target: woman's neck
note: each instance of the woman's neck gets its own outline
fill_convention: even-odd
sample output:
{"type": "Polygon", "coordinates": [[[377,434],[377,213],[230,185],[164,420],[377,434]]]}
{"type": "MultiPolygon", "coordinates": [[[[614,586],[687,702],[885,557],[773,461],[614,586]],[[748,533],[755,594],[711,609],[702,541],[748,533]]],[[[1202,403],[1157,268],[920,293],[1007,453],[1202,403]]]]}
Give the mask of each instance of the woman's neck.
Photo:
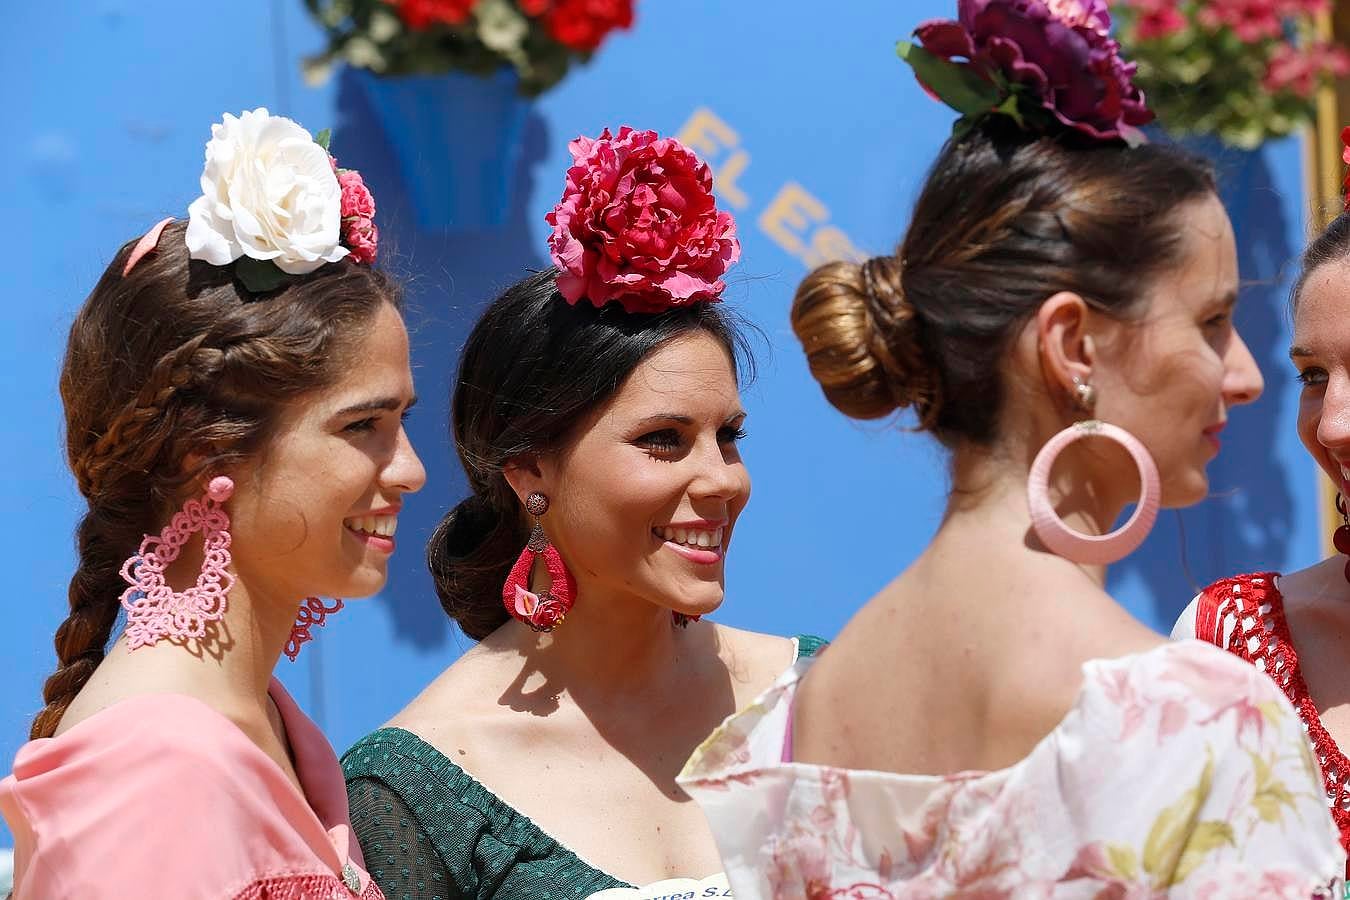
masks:
{"type": "Polygon", "coordinates": [[[206,623],[203,637],[182,639],[167,635],[153,645],[145,645],[131,652],[120,639],[115,653],[126,654],[122,670],[139,681],[163,685],[163,689],[187,692],[241,715],[267,710],[267,695],[274,668],[289,637],[299,603],[266,594],[243,574],[238,574],[219,620],[206,623]]]}
{"type": "Polygon", "coordinates": [[[657,698],[664,689],[687,687],[697,626],[681,630],[673,623],[671,611],[632,595],[616,596],[579,585],[576,605],[561,626],[550,634],[536,634],[521,623],[510,624],[509,642],[525,658],[526,668],[543,676],[553,689],[566,691],[579,701],[618,703],[629,697],[657,698]]]}

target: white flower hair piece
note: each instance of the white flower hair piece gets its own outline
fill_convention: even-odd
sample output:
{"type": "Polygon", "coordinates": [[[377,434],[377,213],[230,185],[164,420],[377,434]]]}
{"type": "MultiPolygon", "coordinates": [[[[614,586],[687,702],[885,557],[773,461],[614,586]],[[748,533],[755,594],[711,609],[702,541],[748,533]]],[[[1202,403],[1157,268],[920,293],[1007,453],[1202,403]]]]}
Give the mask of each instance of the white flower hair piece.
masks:
{"type": "Polygon", "coordinates": [[[222,266],[236,263],[235,274],[247,289],[256,292],[272,290],[287,282],[287,276],[304,275],[350,254],[344,245],[343,192],[335,165],[326,148],[326,131],[318,140],[296,122],[259,108],[236,117],[226,113],[222,122],[212,126],[212,136],[205,148],[205,163],[201,178],[202,195],[190,205],[186,241],[191,258],[222,266]]]}

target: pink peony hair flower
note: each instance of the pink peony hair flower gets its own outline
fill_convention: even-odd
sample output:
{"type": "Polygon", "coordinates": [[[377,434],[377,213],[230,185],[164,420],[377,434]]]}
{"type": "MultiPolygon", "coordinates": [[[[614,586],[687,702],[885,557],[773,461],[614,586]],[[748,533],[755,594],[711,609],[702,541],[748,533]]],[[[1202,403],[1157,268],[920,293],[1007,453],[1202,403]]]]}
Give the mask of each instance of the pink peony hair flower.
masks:
{"type": "Polygon", "coordinates": [[[368,265],[373,263],[377,257],[378,241],[379,235],[377,227],[369,217],[356,217],[351,219],[344,219],[342,225],[342,242],[349,250],[352,261],[368,265]]]}
{"type": "Polygon", "coordinates": [[[340,215],[342,219],[356,217],[373,218],[375,214],[375,204],[373,196],[364,183],[360,174],[354,170],[341,170],[338,175],[338,180],[341,191],[340,215]]]}
{"type": "Polygon", "coordinates": [[[741,254],[733,217],[715,206],[710,168],[678,141],[624,126],[615,137],[606,129],[594,140],[580,136],[568,146],[574,162],[567,172],[563,197],[545,219],[554,228],[549,238],[550,253],[559,273],[556,280],[559,292],[572,304],[585,300],[600,308],[613,299],[630,312],[656,313],[676,306],[718,300],[726,284],[720,279],[741,254]]]}
{"type": "MultiPolygon", "coordinates": [[[[1016,95],[1024,113],[1031,107],[1045,110],[1069,128],[1099,140],[1143,141],[1138,128],[1154,119],[1133,79],[1137,67],[1121,58],[1120,46],[1110,35],[1111,20],[1105,0],[958,0],[958,20],[931,20],[920,25],[915,32],[926,52],[949,63],[970,68],[991,86],[1006,85],[1004,95],[995,97],[989,111],[1009,100],[1008,89],[1016,95]]],[[[972,110],[960,110],[970,117],[972,110]]]]}

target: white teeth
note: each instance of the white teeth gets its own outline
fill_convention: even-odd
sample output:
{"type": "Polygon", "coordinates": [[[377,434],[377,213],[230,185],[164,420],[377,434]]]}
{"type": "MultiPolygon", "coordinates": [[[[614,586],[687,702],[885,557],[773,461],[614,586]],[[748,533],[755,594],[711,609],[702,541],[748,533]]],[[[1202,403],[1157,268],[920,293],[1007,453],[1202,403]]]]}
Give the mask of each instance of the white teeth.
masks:
{"type": "Polygon", "coordinates": [[[368,516],[354,517],[345,521],[348,527],[360,533],[385,537],[391,537],[395,534],[397,527],[397,517],[390,515],[382,516],[368,516]]]}
{"type": "Polygon", "coordinates": [[[682,528],[660,527],[655,529],[658,536],[667,541],[699,549],[721,548],[724,529],[704,530],[682,528]]]}

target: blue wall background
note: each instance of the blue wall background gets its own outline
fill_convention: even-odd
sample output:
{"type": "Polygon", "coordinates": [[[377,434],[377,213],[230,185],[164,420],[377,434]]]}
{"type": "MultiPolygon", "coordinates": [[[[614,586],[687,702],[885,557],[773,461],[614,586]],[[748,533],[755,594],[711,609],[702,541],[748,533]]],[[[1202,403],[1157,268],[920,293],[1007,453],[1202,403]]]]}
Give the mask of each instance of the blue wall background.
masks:
{"type": "MultiPolygon", "coordinates": [[[[63,617],[79,498],[64,464],[56,383],[65,329],[117,246],[168,213],[182,215],[196,194],[204,141],[221,114],[265,105],[316,130],[334,126],[333,150],[345,165],[361,169],[378,197],[386,263],[408,279],[419,406],[409,428],[430,473],[429,484],[405,509],[402,548],[383,596],[350,604],[281,675],[341,749],[398,709],[468,645],[442,615],[421,562],[421,545],[441,513],[463,495],[446,432],[447,398],[459,346],[478,310],[502,287],[546,259],[544,215],[560,193],[569,139],[623,123],[685,135],[716,168],[723,200],[738,214],[744,253],[726,297],[764,330],[760,380],[747,391],[750,436],[743,448],[756,486],[729,563],[727,603],[716,618],[734,625],[782,633],[835,634],[855,609],[917,555],[940,519],[946,481],[943,455],[929,439],[890,426],[853,424],[828,407],[811,381],[786,321],[791,293],[810,263],[845,252],[885,253],[897,242],[922,178],[951,124],[948,111],[925,97],[893,53],[894,42],[923,18],[948,14],[952,4],[935,0],[858,0],[829,9],[797,0],[772,5],[695,0],[638,2],[638,23],[528,111],[505,224],[479,231],[422,229],[414,221],[410,190],[358,78],[340,74],[319,89],[303,85],[298,60],[322,45],[299,0],[244,0],[211,7],[165,0],[52,0],[8,10],[11,39],[1,60],[11,138],[0,144],[7,263],[0,269],[0,391],[7,400],[0,536],[11,581],[0,639],[0,759],[7,763],[23,741],[53,659],[51,636],[63,617]]],[[[1317,475],[1296,441],[1293,424],[1297,390],[1285,356],[1287,270],[1303,241],[1306,218],[1300,146],[1291,140],[1219,160],[1249,286],[1238,318],[1268,379],[1265,398],[1235,415],[1223,455],[1211,468],[1215,498],[1182,514],[1164,513],[1144,550],[1114,570],[1111,587],[1142,620],[1164,631],[1198,586],[1231,571],[1302,566],[1318,557],[1317,475]]],[[[469,145],[487,139],[469,119],[452,123],[455,140],[469,145]]],[[[898,641],[922,639],[923,623],[915,621],[898,641]]]]}

